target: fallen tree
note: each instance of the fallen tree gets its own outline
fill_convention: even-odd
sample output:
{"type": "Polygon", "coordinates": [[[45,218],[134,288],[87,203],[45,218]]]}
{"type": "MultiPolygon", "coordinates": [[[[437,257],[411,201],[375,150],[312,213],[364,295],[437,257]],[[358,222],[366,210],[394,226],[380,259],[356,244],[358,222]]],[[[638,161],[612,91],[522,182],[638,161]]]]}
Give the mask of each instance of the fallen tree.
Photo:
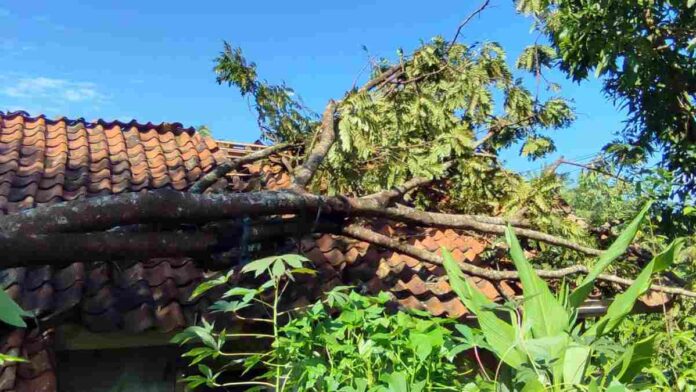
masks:
{"type": "MultiPolygon", "coordinates": [[[[329,100],[321,119],[301,113],[303,109],[283,87],[269,86],[257,80],[255,67],[228,45],[218,61],[218,81],[237,85],[245,95],[254,97],[265,137],[277,144],[218,166],[184,192],[163,190],[97,197],[39,207],[5,216],[0,220],[0,248],[6,256],[0,260],[0,268],[40,264],[63,265],[70,262],[187,255],[206,256],[242,245],[239,240],[244,230],[251,230],[253,239],[300,236],[312,233],[338,234],[403,253],[427,263],[442,264],[439,256],[370,230],[370,221],[385,220],[395,224],[456,229],[485,234],[502,235],[509,224],[518,236],[588,256],[602,255],[602,250],[534,228],[532,214],[526,205],[519,214],[461,213],[470,206],[483,203],[475,192],[497,192],[512,181],[522,181],[497,164],[497,151],[516,142],[524,142],[526,154],[540,157],[552,150],[551,140],[539,134],[540,130],[560,128],[572,121],[572,112],[566,102],[556,98],[543,102],[532,97],[506,67],[502,50],[497,45],[467,46],[455,41],[436,40],[390,66],[375,65],[373,77],[361,87],[350,90],[341,100],[329,100]],[[259,190],[242,193],[205,193],[210,187],[247,164],[262,160],[289,148],[296,148],[291,187],[282,191],[259,190]],[[490,103],[493,88],[499,88],[505,96],[505,114],[495,114],[490,103]]],[[[517,272],[491,270],[471,265],[461,265],[463,272],[493,280],[518,279],[517,272]]],[[[559,269],[537,271],[540,277],[552,279],[589,272],[585,265],[579,264],[559,269]]],[[[696,293],[683,288],[653,285],[654,291],[696,297],[696,293]]],[[[633,281],[616,275],[600,275],[599,279],[625,286],[633,281]]]]}

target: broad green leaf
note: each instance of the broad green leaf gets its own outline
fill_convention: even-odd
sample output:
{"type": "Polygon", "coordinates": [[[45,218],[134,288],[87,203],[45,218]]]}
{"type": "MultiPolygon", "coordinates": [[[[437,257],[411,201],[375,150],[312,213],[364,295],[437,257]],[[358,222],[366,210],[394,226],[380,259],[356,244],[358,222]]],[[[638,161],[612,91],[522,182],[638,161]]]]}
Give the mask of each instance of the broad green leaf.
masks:
{"type": "Polygon", "coordinates": [[[564,307],[559,303],[543,280],[537,276],[531,264],[527,261],[517,238],[512,228],[508,225],[505,235],[510,251],[511,257],[519,274],[524,294],[524,321],[530,324],[534,337],[539,338],[557,335],[568,329],[569,317],[564,307]]]}
{"type": "Polygon", "coordinates": [[[29,314],[21,308],[5,291],[6,290],[0,288],[0,321],[15,327],[24,328],[27,326],[22,317],[29,314]]]}
{"type": "Polygon", "coordinates": [[[317,275],[317,271],[309,268],[295,268],[291,270],[291,273],[296,274],[303,274],[310,275],[314,276],[317,275]]]}
{"type": "Polygon", "coordinates": [[[286,270],[286,266],[282,259],[278,258],[273,264],[271,268],[271,276],[274,278],[279,278],[285,274],[286,270]]]}
{"type": "Polygon", "coordinates": [[[254,272],[255,277],[257,277],[264,273],[271,265],[275,261],[280,258],[277,256],[272,256],[260,259],[251,262],[243,267],[241,273],[254,272]]]}
{"type": "Polygon", "coordinates": [[[411,388],[409,392],[420,392],[424,390],[426,385],[426,381],[428,380],[420,380],[422,381],[414,382],[411,386],[411,388]]]}
{"type": "Polygon", "coordinates": [[[626,350],[611,369],[610,374],[622,383],[630,383],[636,376],[640,374],[643,368],[650,365],[654,351],[654,345],[655,335],[640,341],[626,349],[626,350]]]}
{"type": "Polygon", "coordinates": [[[494,303],[478,290],[474,288],[467,282],[455,260],[446,249],[442,247],[443,264],[447,272],[450,285],[468,309],[477,316],[479,324],[487,342],[500,360],[515,368],[520,367],[525,360],[524,354],[520,352],[517,346],[517,338],[514,327],[499,318],[491,309],[495,307],[494,303]]]}
{"type": "MultiPolygon", "coordinates": [[[[253,296],[256,295],[256,290],[247,288],[245,287],[233,287],[225,292],[225,294],[221,297],[223,298],[236,297],[234,296],[243,297],[249,295],[253,296]]],[[[249,301],[244,301],[247,302],[249,301]]]]}
{"type": "Polygon", "coordinates": [[[281,256],[281,258],[286,264],[295,269],[299,269],[302,268],[305,263],[309,261],[306,257],[300,255],[294,254],[288,254],[281,256]]]}
{"type": "Polygon", "coordinates": [[[601,336],[614,330],[632,310],[637,299],[647,291],[651,284],[651,278],[654,273],[662,271],[671,266],[679,253],[684,241],[683,239],[677,239],[671,243],[667,249],[653,258],[644,268],[631,286],[624,292],[618,295],[608,308],[606,314],[585,333],[586,336],[601,336]]]}
{"type": "Polygon", "coordinates": [[[407,377],[406,373],[402,372],[395,372],[387,375],[387,382],[389,386],[389,392],[408,392],[408,384],[407,377]]]}
{"type": "Polygon", "coordinates": [[[227,283],[233,274],[232,270],[226,274],[213,278],[203,282],[196,287],[192,293],[190,298],[192,299],[197,297],[210,290],[211,289],[227,283]]]}
{"type": "Polygon", "coordinates": [[[549,363],[554,362],[559,362],[569,343],[569,336],[566,334],[558,334],[558,335],[532,339],[527,339],[523,342],[525,351],[531,358],[535,362],[545,362],[549,363]]]}
{"type": "Polygon", "coordinates": [[[583,303],[591,291],[594,284],[594,280],[607,268],[609,264],[624,253],[636,235],[640,226],[652,203],[647,203],[639,213],[625,229],[608,249],[604,251],[591,271],[571,294],[569,298],[569,303],[572,308],[577,308],[583,303]]]}
{"type": "Polygon", "coordinates": [[[542,392],[546,390],[546,389],[543,383],[537,379],[533,379],[525,384],[523,388],[522,387],[521,392],[542,392]]]}
{"type": "Polygon", "coordinates": [[[563,382],[568,386],[577,385],[581,385],[590,357],[591,351],[591,347],[575,343],[571,343],[566,350],[563,361],[563,382]]]}
{"type": "Polygon", "coordinates": [[[606,392],[626,392],[629,390],[623,384],[617,381],[612,381],[611,383],[606,390],[606,392]]]}

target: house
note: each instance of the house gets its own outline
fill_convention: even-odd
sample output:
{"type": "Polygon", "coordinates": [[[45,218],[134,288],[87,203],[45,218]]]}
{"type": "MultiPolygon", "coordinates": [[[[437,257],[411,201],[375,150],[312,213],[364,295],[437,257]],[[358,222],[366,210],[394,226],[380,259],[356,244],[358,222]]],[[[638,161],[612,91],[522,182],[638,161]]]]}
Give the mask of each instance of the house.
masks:
{"type": "MultiPolygon", "coordinates": [[[[184,387],[174,382],[184,369],[179,357],[180,350],[168,343],[173,334],[198,320],[208,305],[206,299],[190,300],[191,291],[212,272],[191,258],[161,258],[112,263],[85,263],[78,260],[62,269],[49,266],[11,268],[0,271],[1,286],[25,309],[35,313],[27,330],[3,328],[0,334],[0,351],[25,358],[29,362],[4,366],[0,371],[0,391],[177,391],[184,387]]],[[[33,117],[24,112],[0,113],[0,214],[9,214],[43,205],[84,198],[167,188],[184,191],[203,175],[223,162],[255,147],[216,142],[176,123],[107,122],[33,117]]],[[[297,302],[310,302],[324,289],[340,283],[358,284],[367,291],[389,290],[402,306],[426,310],[437,316],[460,317],[467,312],[444,278],[442,268],[360,242],[325,234],[303,238],[297,248],[314,262],[320,272],[314,286],[301,288],[294,296],[297,302]]],[[[478,263],[489,239],[449,230],[384,226],[376,229],[393,236],[400,236],[412,244],[434,252],[444,245],[460,261],[478,263]]],[[[259,188],[281,189],[290,185],[286,167],[278,157],[270,157],[268,161],[252,164],[231,175],[222,186],[229,191],[244,192],[259,188]]],[[[495,299],[515,295],[517,286],[510,282],[493,282],[471,278],[489,297],[495,299]]]]}

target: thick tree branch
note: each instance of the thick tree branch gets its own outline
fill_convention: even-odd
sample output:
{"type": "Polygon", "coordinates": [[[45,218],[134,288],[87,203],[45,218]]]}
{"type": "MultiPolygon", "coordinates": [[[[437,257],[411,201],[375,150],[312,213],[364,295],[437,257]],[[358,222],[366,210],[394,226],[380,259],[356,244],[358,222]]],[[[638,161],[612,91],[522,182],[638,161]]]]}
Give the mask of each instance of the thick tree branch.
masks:
{"type": "MultiPolygon", "coordinates": [[[[367,201],[374,201],[375,206],[385,207],[391,204],[395,200],[403,196],[410,191],[417,188],[428,185],[437,180],[436,178],[415,177],[389,190],[385,190],[365,196],[360,199],[367,201]]],[[[451,161],[444,164],[443,171],[446,172],[449,168],[453,166],[454,162],[451,161]]]]}
{"type": "Polygon", "coordinates": [[[357,91],[360,92],[366,92],[383,83],[393,77],[397,77],[399,73],[403,70],[402,64],[396,64],[379,75],[374,78],[370,80],[357,91]]]}
{"type": "Polygon", "coordinates": [[[335,124],[336,104],[332,99],[324,111],[318,137],[316,142],[303,164],[299,166],[294,170],[293,177],[293,187],[297,190],[303,190],[308,186],[317,170],[334,143],[336,138],[335,124]]]}
{"type": "MultiPolygon", "coordinates": [[[[337,233],[362,241],[368,242],[415,258],[428,263],[439,265],[444,264],[441,256],[410,244],[406,244],[385,235],[380,234],[360,226],[354,224],[339,228],[337,233]]],[[[491,280],[519,280],[519,275],[517,271],[504,271],[487,269],[466,263],[459,263],[461,270],[467,274],[491,280]]],[[[558,279],[567,276],[580,273],[587,274],[590,270],[581,264],[556,270],[535,270],[539,277],[547,279],[558,279]]],[[[650,290],[696,298],[696,293],[681,288],[657,285],[652,285],[650,290]]],[[[625,286],[630,286],[635,281],[608,274],[600,274],[598,279],[615,283],[625,286]]]]}
{"type": "MultiPolygon", "coordinates": [[[[430,227],[465,229],[490,234],[504,235],[506,222],[502,218],[486,217],[476,217],[469,215],[462,215],[427,212],[411,208],[376,208],[372,206],[354,206],[352,213],[356,215],[385,218],[408,224],[430,227]]],[[[519,236],[574,250],[585,254],[599,256],[603,251],[581,245],[565,239],[531,229],[515,227],[515,233],[519,236]]],[[[510,220],[510,224],[515,226],[516,221],[510,220]]]]}
{"type": "Polygon", "coordinates": [[[246,164],[252,163],[258,160],[264,159],[273,154],[293,146],[287,143],[280,143],[249,154],[234,160],[229,160],[216,167],[216,168],[202,177],[190,187],[189,191],[193,193],[202,193],[219,180],[231,172],[246,164]]]}
{"type": "MultiPolygon", "coordinates": [[[[464,229],[493,234],[504,234],[505,222],[502,218],[427,212],[405,207],[395,208],[377,208],[371,200],[352,199],[343,197],[331,197],[284,191],[269,191],[221,194],[197,194],[164,190],[139,193],[132,193],[87,199],[39,207],[3,217],[0,223],[0,232],[6,237],[1,240],[8,241],[19,235],[65,232],[90,232],[107,230],[116,226],[155,223],[203,223],[246,216],[251,217],[302,213],[313,215],[319,212],[324,216],[384,218],[399,222],[421,226],[464,229]]],[[[568,248],[591,255],[599,255],[602,251],[582,246],[567,240],[534,230],[516,227],[515,232],[520,236],[568,248]]],[[[510,224],[515,225],[523,222],[511,221],[510,224]]]]}
{"type": "MultiPolygon", "coordinates": [[[[194,256],[206,264],[212,255],[221,254],[239,254],[244,240],[248,244],[261,242],[273,238],[285,239],[289,237],[308,234],[313,231],[336,231],[335,226],[329,222],[320,222],[314,225],[300,218],[289,218],[285,219],[265,219],[243,224],[241,220],[215,222],[204,226],[198,231],[186,230],[164,231],[141,231],[155,229],[155,225],[139,225],[134,232],[129,226],[114,231],[81,233],[59,233],[18,235],[8,240],[4,238],[0,239],[0,251],[5,256],[0,259],[0,268],[41,265],[62,266],[76,262],[112,261],[169,257],[194,256]]],[[[230,267],[228,262],[223,268],[230,267]]]]}
{"type": "MultiPolygon", "coordinates": [[[[322,216],[355,217],[381,217],[404,223],[435,227],[459,228],[494,234],[503,234],[505,226],[481,221],[498,222],[500,218],[473,217],[420,211],[410,208],[377,208],[358,199],[319,196],[306,193],[278,192],[273,191],[204,195],[164,190],[87,199],[39,207],[3,217],[0,221],[0,250],[6,255],[4,264],[30,260],[49,264],[75,261],[95,257],[106,260],[118,257],[166,256],[207,252],[218,243],[219,235],[212,233],[185,234],[177,233],[126,233],[120,232],[92,233],[120,226],[139,224],[157,224],[208,223],[237,217],[278,216],[289,214],[312,216],[321,210],[322,216]]],[[[343,227],[332,231],[402,252],[425,261],[436,263],[441,261],[438,256],[355,225],[343,227]]],[[[601,254],[600,250],[580,246],[569,241],[529,229],[515,228],[516,233],[521,236],[577,250],[589,254],[601,254]]],[[[470,265],[462,267],[466,273],[492,279],[517,279],[516,271],[493,271],[470,265]]],[[[274,229],[279,236],[323,230],[299,221],[292,225],[284,223],[274,229]]],[[[558,278],[577,273],[587,273],[586,266],[574,266],[555,271],[538,271],[542,278],[558,278]]],[[[652,286],[655,291],[691,296],[695,294],[683,289],[652,286]]],[[[611,275],[601,275],[602,280],[627,285],[633,281],[611,275]]]]}
{"type": "Polygon", "coordinates": [[[347,199],[333,197],[329,198],[310,194],[300,194],[284,191],[269,191],[242,193],[208,194],[197,194],[167,190],[159,190],[140,193],[129,193],[118,195],[90,198],[38,207],[2,217],[0,221],[0,232],[6,239],[19,235],[64,232],[90,232],[107,230],[117,226],[156,223],[162,224],[203,223],[247,216],[249,217],[290,214],[302,212],[315,213],[319,210],[325,215],[350,209],[347,199]]]}

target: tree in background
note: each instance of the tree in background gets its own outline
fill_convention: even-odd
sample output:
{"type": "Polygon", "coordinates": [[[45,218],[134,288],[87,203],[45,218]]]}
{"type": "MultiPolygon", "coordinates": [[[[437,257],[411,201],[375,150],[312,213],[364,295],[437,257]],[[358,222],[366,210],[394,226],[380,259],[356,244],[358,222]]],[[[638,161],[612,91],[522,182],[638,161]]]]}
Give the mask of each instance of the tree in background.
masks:
{"type": "Polygon", "coordinates": [[[536,28],[547,36],[556,52],[560,68],[576,81],[586,80],[592,71],[604,80],[604,90],[608,96],[628,111],[629,117],[623,130],[623,138],[605,147],[620,163],[644,163],[652,152],[662,153],[661,164],[674,173],[674,179],[678,185],[677,192],[681,197],[696,190],[696,2],[690,0],[516,0],[518,10],[534,18],[536,28]]]}

